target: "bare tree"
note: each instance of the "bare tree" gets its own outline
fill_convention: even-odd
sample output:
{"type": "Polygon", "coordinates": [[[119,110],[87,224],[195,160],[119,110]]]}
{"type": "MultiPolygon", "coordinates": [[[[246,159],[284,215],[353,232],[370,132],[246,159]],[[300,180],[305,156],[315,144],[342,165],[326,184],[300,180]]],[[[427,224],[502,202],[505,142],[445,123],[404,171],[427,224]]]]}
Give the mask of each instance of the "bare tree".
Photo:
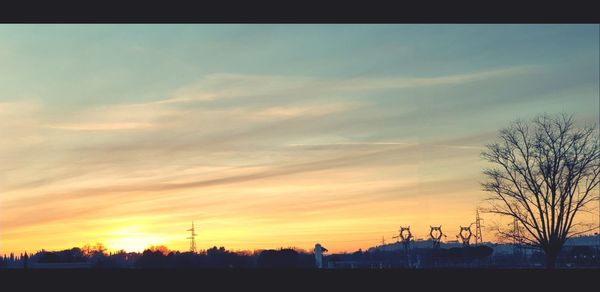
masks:
{"type": "Polygon", "coordinates": [[[488,212],[513,217],[524,230],[518,237],[520,242],[538,247],[545,252],[548,268],[555,268],[556,259],[567,239],[575,235],[591,231],[593,229],[581,222],[575,220],[578,214],[586,211],[586,205],[598,198],[597,187],[600,181],[600,142],[595,126],[576,127],[572,115],[563,114],[554,116],[542,115],[530,121],[515,121],[507,128],[499,131],[498,142],[486,145],[486,150],[482,152],[482,157],[489,162],[493,163],[496,167],[483,170],[486,181],[482,183],[483,190],[490,193],[488,212]]]}

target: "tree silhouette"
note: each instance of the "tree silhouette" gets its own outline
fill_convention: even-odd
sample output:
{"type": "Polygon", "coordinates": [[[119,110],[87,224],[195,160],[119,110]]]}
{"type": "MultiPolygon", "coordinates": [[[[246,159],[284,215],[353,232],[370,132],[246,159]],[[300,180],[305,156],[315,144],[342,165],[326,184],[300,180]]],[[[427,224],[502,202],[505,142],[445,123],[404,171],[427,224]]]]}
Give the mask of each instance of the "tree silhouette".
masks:
{"type": "Polygon", "coordinates": [[[156,246],[152,245],[147,249],[153,252],[155,252],[157,251],[161,253],[166,256],[167,255],[171,252],[170,251],[167,246],[161,245],[156,246]]]}
{"type": "Polygon", "coordinates": [[[81,249],[82,252],[85,257],[90,257],[96,255],[105,255],[107,250],[103,243],[96,243],[93,247],[89,244],[85,244],[81,249]]]}
{"type": "Polygon", "coordinates": [[[593,230],[583,223],[575,221],[576,216],[585,209],[588,204],[596,199],[600,170],[600,145],[595,126],[576,127],[573,116],[563,114],[554,116],[542,115],[528,121],[515,121],[507,128],[499,131],[499,142],[486,145],[486,150],[482,153],[482,157],[497,167],[483,170],[486,180],[482,184],[483,190],[492,194],[488,199],[492,206],[486,211],[515,218],[525,231],[518,235],[520,242],[541,248],[545,253],[548,268],[555,268],[556,259],[566,240],[575,235],[593,230]]]}

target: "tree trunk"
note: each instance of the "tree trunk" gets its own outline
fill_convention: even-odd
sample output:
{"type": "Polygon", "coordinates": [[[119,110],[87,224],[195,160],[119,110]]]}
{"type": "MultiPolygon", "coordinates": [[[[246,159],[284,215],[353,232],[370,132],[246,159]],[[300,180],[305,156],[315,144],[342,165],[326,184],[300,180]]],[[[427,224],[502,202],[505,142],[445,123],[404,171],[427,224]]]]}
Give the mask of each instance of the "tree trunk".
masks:
{"type": "Polygon", "coordinates": [[[556,263],[558,255],[560,250],[556,251],[558,250],[550,249],[552,250],[548,250],[545,252],[546,256],[546,268],[549,269],[555,269],[556,267],[556,263]]]}
{"type": "Polygon", "coordinates": [[[562,248],[562,244],[553,244],[549,246],[543,251],[546,253],[546,269],[547,269],[551,270],[556,268],[556,260],[558,257],[562,248]]]}

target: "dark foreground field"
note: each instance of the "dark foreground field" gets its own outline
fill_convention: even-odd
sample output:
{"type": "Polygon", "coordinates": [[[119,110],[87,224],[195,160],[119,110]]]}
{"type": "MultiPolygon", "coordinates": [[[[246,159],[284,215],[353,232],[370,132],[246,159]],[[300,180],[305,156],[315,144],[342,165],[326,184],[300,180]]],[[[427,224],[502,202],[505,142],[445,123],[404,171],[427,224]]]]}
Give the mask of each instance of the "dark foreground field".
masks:
{"type": "Polygon", "coordinates": [[[414,291],[446,290],[451,291],[493,291],[500,289],[510,292],[515,291],[581,291],[597,285],[600,275],[599,269],[564,270],[480,270],[470,269],[414,270],[393,269],[385,270],[327,270],[305,269],[205,269],[166,270],[120,269],[106,270],[0,270],[0,282],[5,287],[14,287],[21,291],[86,291],[90,290],[113,291],[145,291],[149,290],[174,291],[187,288],[191,291],[346,291],[406,291],[410,289],[414,291]]]}

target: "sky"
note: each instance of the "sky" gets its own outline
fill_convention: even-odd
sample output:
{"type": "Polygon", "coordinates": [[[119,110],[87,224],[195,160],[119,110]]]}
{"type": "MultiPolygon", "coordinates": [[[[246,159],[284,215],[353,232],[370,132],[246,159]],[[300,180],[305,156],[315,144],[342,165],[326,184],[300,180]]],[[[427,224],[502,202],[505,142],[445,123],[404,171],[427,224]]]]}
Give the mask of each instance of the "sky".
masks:
{"type": "MultiPolygon", "coordinates": [[[[195,223],[199,250],[219,245],[234,250],[293,247],[311,250],[318,241],[332,252],[354,251],[379,244],[383,236],[390,243],[400,226],[410,226],[415,238],[427,238],[430,225],[440,225],[451,240],[461,226],[469,225],[486,194],[481,190],[482,168],[490,166],[479,157],[485,144],[494,141],[497,131],[516,119],[528,119],[542,113],[572,112],[580,123],[597,123],[599,118],[599,25],[274,25],[159,24],[147,25],[1,25],[0,29],[0,253],[63,249],[102,242],[111,250],[141,251],[149,245],[163,245],[182,251],[187,250],[190,224],[195,223]]],[[[494,240],[492,232],[484,227],[484,241],[494,240]]],[[[484,226],[494,220],[484,215],[484,226]]]]}

